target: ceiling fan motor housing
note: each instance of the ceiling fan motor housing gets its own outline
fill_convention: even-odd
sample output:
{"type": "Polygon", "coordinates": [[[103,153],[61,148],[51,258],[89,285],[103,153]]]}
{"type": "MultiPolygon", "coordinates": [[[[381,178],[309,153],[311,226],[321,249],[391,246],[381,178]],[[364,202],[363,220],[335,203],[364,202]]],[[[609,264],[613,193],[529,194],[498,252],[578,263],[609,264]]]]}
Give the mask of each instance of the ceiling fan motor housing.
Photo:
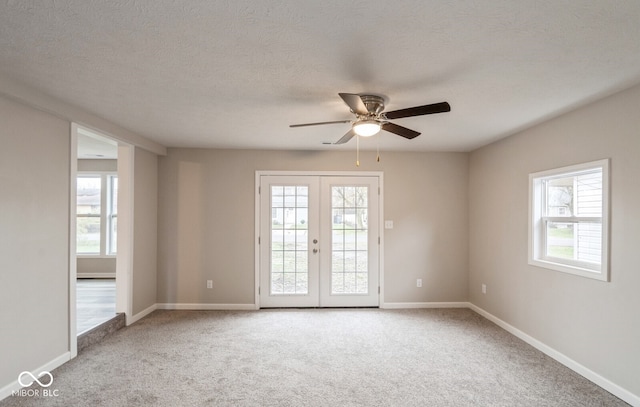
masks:
{"type": "Polygon", "coordinates": [[[380,114],[384,109],[384,101],[383,97],[375,95],[359,95],[362,101],[366,107],[369,113],[376,116],[380,114]]]}

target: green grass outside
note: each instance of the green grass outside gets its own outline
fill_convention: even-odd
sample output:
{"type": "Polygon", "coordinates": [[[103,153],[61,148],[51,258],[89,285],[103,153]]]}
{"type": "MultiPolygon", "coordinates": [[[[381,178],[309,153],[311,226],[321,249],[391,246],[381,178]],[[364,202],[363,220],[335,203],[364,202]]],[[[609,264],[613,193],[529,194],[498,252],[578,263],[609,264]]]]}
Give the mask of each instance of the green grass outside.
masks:
{"type": "Polygon", "coordinates": [[[573,232],[573,228],[549,228],[548,230],[548,234],[550,237],[565,238],[573,238],[574,234],[573,232]]]}
{"type": "Polygon", "coordinates": [[[548,255],[554,257],[570,259],[573,259],[574,253],[574,248],[570,246],[551,246],[549,247],[548,248],[548,255]]]}

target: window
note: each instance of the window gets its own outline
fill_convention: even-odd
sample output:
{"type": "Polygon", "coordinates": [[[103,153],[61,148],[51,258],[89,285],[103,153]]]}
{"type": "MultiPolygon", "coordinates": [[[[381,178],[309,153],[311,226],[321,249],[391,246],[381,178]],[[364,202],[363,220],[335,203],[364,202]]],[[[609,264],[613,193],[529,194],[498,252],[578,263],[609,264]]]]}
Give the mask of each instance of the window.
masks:
{"type": "Polygon", "coordinates": [[[530,203],[529,264],[605,281],[608,281],[608,211],[609,193],[608,178],[609,160],[602,160],[583,164],[530,174],[530,203]]]}
{"type": "Polygon", "coordinates": [[[117,176],[113,174],[82,174],[77,177],[77,220],[76,224],[77,230],[77,255],[83,255],[107,256],[116,254],[117,238],[117,176]]]}

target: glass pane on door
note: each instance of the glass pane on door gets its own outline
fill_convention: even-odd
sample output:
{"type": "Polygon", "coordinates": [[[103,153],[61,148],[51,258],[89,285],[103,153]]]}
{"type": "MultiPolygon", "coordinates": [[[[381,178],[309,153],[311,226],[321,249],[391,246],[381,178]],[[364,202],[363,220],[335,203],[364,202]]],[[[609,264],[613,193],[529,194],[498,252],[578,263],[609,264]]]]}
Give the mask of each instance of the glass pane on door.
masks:
{"type": "Polygon", "coordinates": [[[332,228],[331,263],[331,294],[368,294],[369,280],[368,255],[368,244],[369,240],[368,229],[368,186],[331,186],[332,228]]]}
{"type": "Polygon", "coordinates": [[[309,290],[308,281],[308,238],[309,240],[308,229],[309,190],[308,186],[297,186],[271,185],[271,248],[270,291],[271,295],[307,294],[309,290]]]}

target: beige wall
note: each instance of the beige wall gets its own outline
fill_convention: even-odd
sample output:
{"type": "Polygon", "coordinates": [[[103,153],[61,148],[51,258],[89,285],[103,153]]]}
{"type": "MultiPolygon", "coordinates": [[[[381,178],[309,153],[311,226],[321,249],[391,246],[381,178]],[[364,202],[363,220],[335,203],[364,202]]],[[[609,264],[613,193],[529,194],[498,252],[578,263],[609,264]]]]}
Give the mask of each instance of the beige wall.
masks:
{"type": "MultiPolygon", "coordinates": [[[[355,152],[329,152],[169,149],[167,156],[159,158],[159,180],[158,303],[254,304],[254,191],[256,170],[341,171],[355,171],[355,152]],[[213,280],[213,289],[206,289],[207,279],[213,280]]],[[[385,231],[385,302],[467,301],[467,213],[468,155],[459,153],[383,153],[381,164],[375,163],[375,153],[363,152],[361,171],[384,171],[384,218],[394,221],[394,229],[385,231]],[[416,288],[416,278],[423,278],[423,288],[416,288]]]]}
{"type": "Polygon", "coordinates": [[[93,257],[77,257],[77,278],[115,278],[116,274],[116,257],[101,258],[93,257]]]}
{"type": "Polygon", "coordinates": [[[69,352],[69,256],[70,146],[70,123],[52,116],[0,97],[0,203],[0,388],[16,381],[20,372],[35,369],[69,352]]]}
{"type": "Polygon", "coordinates": [[[469,294],[471,302],[636,395],[640,394],[640,274],[637,255],[640,242],[640,122],[640,86],[585,107],[473,152],[470,158],[470,255],[469,294]],[[611,158],[611,282],[603,282],[527,265],[528,201],[528,174],[535,172],[603,158],[611,158]],[[487,284],[487,295],[481,293],[481,283],[487,284]]]}
{"type": "Polygon", "coordinates": [[[89,172],[94,171],[117,172],[117,160],[113,159],[78,159],[77,162],[78,162],[77,171],[80,172],[84,171],[89,172]]]}
{"type": "Polygon", "coordinates": [[[156,304],[157,270],[157,208],[158,186],[158,160],[156,155],[139,148],[135,148],[134,157],[134,196],[133,255],[132,284],[133,302],[132,306],[133,316],[156,304]]]}

